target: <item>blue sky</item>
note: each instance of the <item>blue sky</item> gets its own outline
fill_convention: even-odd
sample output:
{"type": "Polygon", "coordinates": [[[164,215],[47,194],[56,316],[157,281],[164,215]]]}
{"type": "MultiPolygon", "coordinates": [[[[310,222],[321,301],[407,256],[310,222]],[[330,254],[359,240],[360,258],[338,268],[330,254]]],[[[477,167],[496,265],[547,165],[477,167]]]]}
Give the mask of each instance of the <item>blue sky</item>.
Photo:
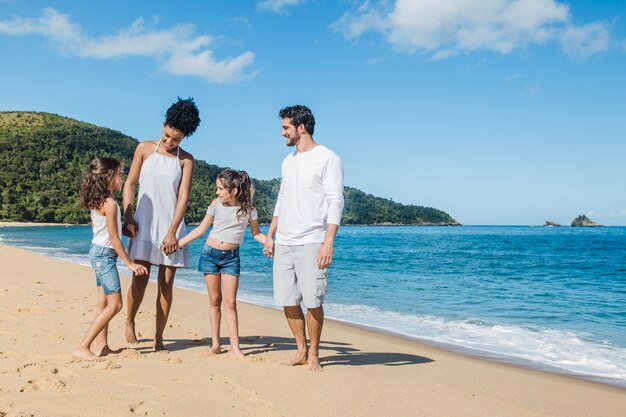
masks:
{"type": "Polygon", "coordinates": [[[324,0],[64,2],[0,0],[0,48],[2,52],[0,110],[46,111],[109,127],[143,140],[159,137],[164,110],[178,97],[195,97],[203,121],[196,134],[185,140],[183,147],[207,162],[244,169],[257,178],[278,178],[281,161],[288,151],[281,136],[277,110],[290,104],[307,104],[317,118],[315,140],[335,150],[343,158],[346,184],[398,202],[438,207],[465,224],[541,224],[548,219],[567,224],[582,212],[605,225],[626,225],[626,0],[597,2],[541,0],[445,0],[337,1],[324,0]]]}

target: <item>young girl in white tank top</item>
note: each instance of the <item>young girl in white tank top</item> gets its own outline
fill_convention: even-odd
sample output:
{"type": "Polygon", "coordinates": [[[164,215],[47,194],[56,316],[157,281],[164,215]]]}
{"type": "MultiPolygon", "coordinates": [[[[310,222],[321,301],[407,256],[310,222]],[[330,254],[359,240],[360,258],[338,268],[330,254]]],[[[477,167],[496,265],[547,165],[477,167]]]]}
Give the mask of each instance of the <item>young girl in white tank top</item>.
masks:
{"type": "Polygon", "coordinates": [[[225,170],[218,175],[216,182],[218,198],[211,203],[203,220],[199,226],[179,241],[179,246],[184,246],[200,237],[213,225],[212,229],[202,250],[198,270],[204,274],[210,300],[210,317],[212,340],[211,352],[216,354],[221,353],[220,338],[221,304],[223,300],[226,316],[226,321],[230,337],[231,353],[234,357],[243,358],[244,356],[239,347],[238,320],[236,305],[236,298],[240,273],[239,247],[242,242],[245,231],[249,223],[254,239],[265,245],[265,235],[260,232],[256,210],[253,205],[253,188],[249,175],[244,171],[225,170]]]}
{"type": "Polygon", "coordinates": [[[107,326],[109,322],[119,311],[122,307],[121,287],[116,264],[119,255],[128,268],[135,273],[147,273],[145,267],[132,262],[121,243],[121,217],[119,205],[113,197],[113,193],[121,190],[123,180],[121,163],[113,158],[102,157],[92,161],[82,180],[80,195],[81,206],[90,210],[92,222],[93,237],[89,255],[91,264],[95,272],[98,291],[98,303],[96,316],[80,344],[73,352],[73,356],[90,361],[102,361],[101,357],[110,353],[108,342],[107,326]],[[95,342],[95,352],[91,350],[91,345],[95,342]]]}

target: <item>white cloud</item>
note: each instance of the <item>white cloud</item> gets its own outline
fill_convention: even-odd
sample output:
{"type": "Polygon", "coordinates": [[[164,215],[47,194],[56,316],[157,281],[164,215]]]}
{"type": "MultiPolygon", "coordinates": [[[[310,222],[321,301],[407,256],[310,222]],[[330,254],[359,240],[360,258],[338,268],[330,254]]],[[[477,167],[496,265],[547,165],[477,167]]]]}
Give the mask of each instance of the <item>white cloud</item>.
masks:
{"type": "Polygon", "coordinates": [[[562,46],[565,52],[572,56],[584,58],[597,53],[606,51],[609,47],[610,41],[610,35],[607,28],[604,24],[597,22],[581,26],[569,26],[564,29],[560,35],[562,46]]]}
{"type": "Polygon", "coordinates": [[[558,41],[566,53],[577,56],[586,56],[606,50],[610,39],[608,28],[603,22],[596,22],[582,26],[574,26],[568,5],[554,0],[383,0],[377,3],[364,1],[352,11],[344,13],[331,27],[349,39],[355,39],[367,32],[378,32],[397,50],[403,52],[420,52],[430,55],[431,60],[438,60],[465,53],[483,50],[506,54],[533,44],[544,44],[551,41],[558,41]]]}
{"type": "Polygon", "coordinates": [[[516,79],[528,77],[528,74],[520,73],[512,73],[514,74],[510,74],[504,77],[504,80],[508,82],[516,79]]]}
{"type": "Polygon", "coordinates": [[[257,3],[257,9],[262,10],[270,11],[278,13],[284,12],[286,8],[298,5],[304,2],[306,0],[265,0],[257,3]]]}
{"type": "Polygon", "coordinates": [[[383,62],[387,60],[389,58],[385,56],[380,56],[378,57],[373,57],[366,60],[366,63],[370,65],[375,65],[383,62]]]}
{"type": "Polygon", "coordinates": [[[529,84],[525,86],[525,90],[528,95],[532,97],[535,97],[539,95],[541,91],[541,86],[538,84],[529,84]]]}
{"type": "MultiPolygon", "coordinates": [[[[90,58],[105,59],[124,57],[147,57],[155,59],[162,71],[175,75],[196,76],[211,82],[219,83],[234,82],[254,76],[244,72],[254,59],[254,53],[248,51],[236,57],[216,60],[210,47],[214,40],[210,35],[196,35],[194,25],[178,25],[168,29],[147,28],[142,18],[138,19],[129,27],[120,29],[113,35],[93,38],[83,32],[80,26],[70,21],[70,17],[52,8],[43,9],[42,17],[34,18],[15,17],[9,21],[0,20],[0,33],[11,35],[40,35],[49,38],[62,52],[90,58]]],[[[154,25],[159,19],[153,19],[154,25]]]]}

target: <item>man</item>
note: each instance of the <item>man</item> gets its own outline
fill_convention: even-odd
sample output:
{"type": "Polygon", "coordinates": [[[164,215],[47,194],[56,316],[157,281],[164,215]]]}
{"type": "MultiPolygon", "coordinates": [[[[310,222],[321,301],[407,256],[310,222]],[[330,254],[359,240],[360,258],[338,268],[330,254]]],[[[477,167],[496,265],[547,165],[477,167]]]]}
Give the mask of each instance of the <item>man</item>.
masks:
{"type": "Polygon", "coordinates": [[[319,357],[319,345],[324,318],[323,303],[327,291],[328,267],[332,264],[334,240],[339,226],[344,205],[343,190],[343,170],[340,158],[326,147],[318,144],[313,139],[315,120],[310,109],[304,106],[298,105],[282,109],[279,113],[282,123],[282,136],[286,138],[286,145],[297,149],[285,158],[282,165],[282,179],[273,217],[263,251],[269,257],[274,257],[274,298],[277,305],[283,306],[287,320],[297,345],[297,353],[283,364],[292,366],[308,363],[309,369],[315,372],[322,372],[319,357]],[[307,307],[306,323],[309,335],[310,345],[307,350],[304,315],[300,303],[307,307]]]}

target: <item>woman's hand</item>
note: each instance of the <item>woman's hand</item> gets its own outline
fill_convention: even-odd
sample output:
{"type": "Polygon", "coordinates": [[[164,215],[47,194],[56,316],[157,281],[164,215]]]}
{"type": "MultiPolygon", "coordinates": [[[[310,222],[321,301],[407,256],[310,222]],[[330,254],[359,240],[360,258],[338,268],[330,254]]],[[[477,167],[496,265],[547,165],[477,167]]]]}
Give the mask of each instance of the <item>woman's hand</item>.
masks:
{"type": "Polygon", "coordinates": [[[122,226],[122,233],[123,235],[131,238],[135,238],[137,236],[138,230],[138,226],[134,218],[129,218],[131,219],[125,219],[122,226]]]}
{"type": "Polygon", "coordinates": [[[174,252],[179,249],[178,241],[174,233],[168,233],[163,240],[161,246],[162,244],[162,251],[167,255],[168,255],[174,252]]]}

